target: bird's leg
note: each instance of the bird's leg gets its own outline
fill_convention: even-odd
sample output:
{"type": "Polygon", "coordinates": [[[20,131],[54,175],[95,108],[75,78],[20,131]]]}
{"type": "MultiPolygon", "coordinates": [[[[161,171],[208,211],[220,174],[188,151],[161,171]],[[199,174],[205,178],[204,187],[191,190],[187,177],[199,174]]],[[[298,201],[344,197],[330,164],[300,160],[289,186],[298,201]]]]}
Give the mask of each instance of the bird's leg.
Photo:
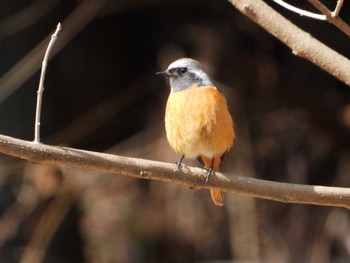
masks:
{"type": "Polygon", "coordinates": [[[177,169],[179,172],[182,164],[183,158],[184,160],[185,155],[181,155],[183,156],[179,159],[181,160],[175,161],[175,164],[177,165],[177,169]]]}
{"type": "Polygon", "coordinates": [[[208,168],[207,169],[207,176],[205,180],[205,184],[208,183],[209,179],[209,178],[213,178],[215,174],[214,167],[213,169],[214,161],[214,157],[213,157],[211,162],[211,166],[208,168]]]}

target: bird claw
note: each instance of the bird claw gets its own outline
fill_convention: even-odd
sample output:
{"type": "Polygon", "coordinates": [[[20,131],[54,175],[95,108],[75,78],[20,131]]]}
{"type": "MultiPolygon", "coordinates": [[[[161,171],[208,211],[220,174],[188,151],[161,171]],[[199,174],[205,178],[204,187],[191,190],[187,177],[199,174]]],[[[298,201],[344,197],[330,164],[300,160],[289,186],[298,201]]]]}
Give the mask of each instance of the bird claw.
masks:
{"type": "Polygon", "coordinates": [[[178,161],[173,162],[176,164],[177,170],[177,171],[181,171],[180,170],[183,165],[182,162],[178,161]]]}
{"type": "Polygon", "coordinates": [[[180,159],[181,160],[175,161],[175,163],[177,166],[177,171],[179,172],[182,166],[183,166],[182,162],[185,156],[184,154],[180,159]]]}
{"type": "Polygon", "coordinates": [[[209,179],[214,177],[215,176],[215,172],[213,168],[214,167],[206,168],[208,167],[203,168],[207,170],[207,175],[205,180],[205,184],[207,184],[209,181],[209,179]]]}

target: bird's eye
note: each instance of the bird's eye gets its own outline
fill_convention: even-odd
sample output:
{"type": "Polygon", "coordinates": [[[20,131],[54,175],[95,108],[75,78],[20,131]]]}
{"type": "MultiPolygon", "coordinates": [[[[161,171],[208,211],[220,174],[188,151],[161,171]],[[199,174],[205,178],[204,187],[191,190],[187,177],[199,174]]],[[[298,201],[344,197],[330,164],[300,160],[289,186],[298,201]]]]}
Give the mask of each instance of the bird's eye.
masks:
{"type": "Polygon", "coordinates": [[[178,70],[178,74],[182,75],[186,73],[188,70],[187,68],[179,68],[178,70]]]}

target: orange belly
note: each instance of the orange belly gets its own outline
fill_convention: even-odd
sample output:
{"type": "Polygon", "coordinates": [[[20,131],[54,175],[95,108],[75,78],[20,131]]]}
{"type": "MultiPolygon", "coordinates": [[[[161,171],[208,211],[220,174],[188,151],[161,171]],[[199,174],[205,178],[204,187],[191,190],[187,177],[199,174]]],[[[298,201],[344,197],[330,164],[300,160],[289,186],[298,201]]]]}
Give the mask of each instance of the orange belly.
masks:
{"type": "Polygon", "coordinates": [[[165,122],[167,138],[172,148],[177,152],[193,158],[202,155],[211,158],[218,155],[220,156],[232,146],[234,139],[233,121],[228,111],[225,97],[214,87],[210,86],[202,87],[195,85],[187,89],[170,94],[167,102],[165,118],[165,122]]]}

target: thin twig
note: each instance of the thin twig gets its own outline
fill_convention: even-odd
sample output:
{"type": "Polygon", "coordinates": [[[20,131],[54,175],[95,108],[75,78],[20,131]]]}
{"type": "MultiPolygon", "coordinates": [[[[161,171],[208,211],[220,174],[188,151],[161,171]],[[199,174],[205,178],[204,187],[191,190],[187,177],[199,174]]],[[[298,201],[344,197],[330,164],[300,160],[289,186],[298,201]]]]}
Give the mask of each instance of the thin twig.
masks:
{"type": "Polygon", "coordinates": [[[314,13],[298,8],[287,3],[282,0],[271,0],[285,8],[302,16],[304,16],[320,20],[325,20],[327,19],[325,15],[322,15],[314,13]]]}
{"type": "Polygon", "coordinates": [[[261,0],[229,0],[238,10],[255,22],[282,42],[292,49],[293,54],[303,57],[343,82],[350,87],[350,61],[342,55],[331,49],[313,37],[308,33],[302,30],[281,15],[263,1],[261,0]]]}
{"type": "Polygon", "coordinates": [[[343,4],[343,0],[338,0],[337,3],[335,10],[332,12],[332,16],[333,18],[338,16],[340,11],[343,4]]]}
{"type": "MultiPolygon", "coordinates": [[[[342,31],[348,36],[350,37],[350,26],[346,23],[338,16],[333,16],[333,12],[332,12],[322,3],[318,0],[308,0],[311,4],[315,6],[320,12],[326,16],[327,20],[327,21],[331,23],[337,27],[342,31]]],[[[338,8],[340,10],[341,5],[340,5],[338,1],[336,9],[338,8]]]]}
{"type": "Polygon", "coordinates": [[[45,75],[49,57],[50,53],[51,50],[58,36],[58,34],[61,29],[61,25],[62,24],[58,23],[57,27],[54,33],[53,35],[52,33],[51,39],[47,48],[45,54],[44,58],[42,62],[42,66],[40,78],[39,85],[37,93],[36,114],[35,117],[35,127],[34,142],[39,143],[40,141],[40,126],[42,99],[44,88],[45,75]]]}
{"type": "Polygon", "coordinates": [[[119,156],[108,154],[63,147],[53,146],[27,141],[17,139],[4,135],[0,135],[0,152],[36,163],[42,163],[59,165],[76,168],[86,169],[120,175],[129,176],[146,179],[151,179],[183,184],[195,188],[217,188],[227,192],[242,194],[254,197],[289,203],[310,204],[328,206],[342,207],[350,209],[350,188],[317,186],[274,182],[252,178],[233,175],[226,175],[222,173],[216,173],[215,178],[204,184],[207,174],[203,169],[190,167],[184,167],[178,172],[174,164],[160,162],[119,156]]]}

